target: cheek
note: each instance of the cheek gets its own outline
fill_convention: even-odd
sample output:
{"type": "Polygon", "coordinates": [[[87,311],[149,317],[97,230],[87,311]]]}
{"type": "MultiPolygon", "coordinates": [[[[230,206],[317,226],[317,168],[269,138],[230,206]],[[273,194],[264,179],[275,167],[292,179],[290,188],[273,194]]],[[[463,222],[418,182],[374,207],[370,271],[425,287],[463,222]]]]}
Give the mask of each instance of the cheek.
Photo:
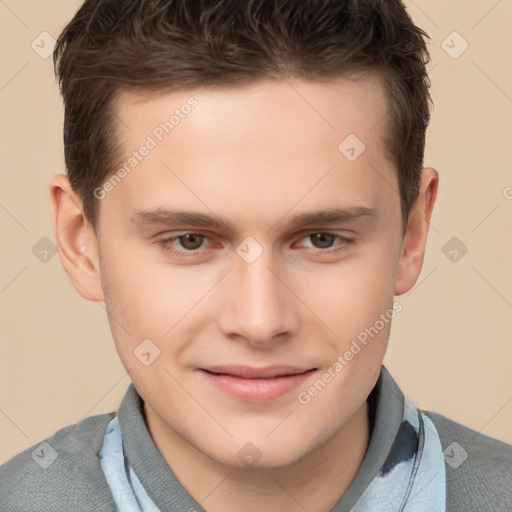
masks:
{"type": "Polygon", "coordinates": [[[109,321],[116,348],[126,367],[133,367],[135,350],[144,339],[151,339],[160,350],[159,364],[177,359],[189,340],[194,337],[193,332],[200,331],[209,317],[213,295],[210,293],[218,278],[214,273],[199,269],[194,270],[189,267],[172,267],[162,262],[149,261],[147,254],[138,256],[134,251],[129,258],[118,258],[114,248],[102,265],[102,278],[104,285],[106,307],[109,313],[109,321]]]}
{"type": "Polygon", "coordinates": [[[352,329],[364,328],[368,322],[372,323],[389,308],[392,303],[394,288],[394,279],[397,263],[392,256],[392,248],[383,243],[378,245],[374,244],[353,255],[336,265],[317,266],[313,271],[309,272],[302,270],[296,273],[294,277],[296,294],[338,334],[342,333],[353,335],[352,329]]]}
{"type": "Polygon", "coordinates": [[[112,252],[102,268],[103,279],[108,285],[108,292],[109,300],[119,316],[135,331],[141,333],[145,328],[161,335],[165,334],[174,324],[198,299],[204,287],[204,282],[191,279],[189,274],[179,268],[172,268],[160,262],[156,262],[146,255],[134,253],[129,257],[116,258],[115,252],[112,252]]]}

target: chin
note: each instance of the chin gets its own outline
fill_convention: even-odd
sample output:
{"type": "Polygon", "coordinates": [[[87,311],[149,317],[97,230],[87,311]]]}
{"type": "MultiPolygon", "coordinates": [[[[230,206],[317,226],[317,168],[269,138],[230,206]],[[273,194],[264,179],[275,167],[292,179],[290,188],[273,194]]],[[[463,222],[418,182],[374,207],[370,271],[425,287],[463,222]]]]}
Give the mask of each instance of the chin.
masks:
{"type": "Polygon", "coordinates": [[[213,446],[198,448],[208,457],[221,464],[231,467],[251,469],[261,469],[282,468],[296,463],[314,449],[316,443],[308,436],[295,430],[292,436],[285,432],[272,439],[267,436],[268,432],[259,436],[244,436],[243,440],[239,435],[227,445],[217,444],[213,446]]]}

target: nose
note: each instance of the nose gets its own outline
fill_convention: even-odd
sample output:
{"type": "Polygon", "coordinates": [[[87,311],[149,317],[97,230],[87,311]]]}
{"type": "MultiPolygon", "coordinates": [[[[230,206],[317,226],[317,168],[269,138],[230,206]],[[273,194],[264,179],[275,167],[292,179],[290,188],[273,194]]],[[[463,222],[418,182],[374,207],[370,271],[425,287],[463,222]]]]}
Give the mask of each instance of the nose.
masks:
{"type": "Polygon", "coordinates": [[[296,333],[299,323],[299,319],[296,302],[292,294],[283,283],[284,279],[283,271],[276,266],[271,255],[271,251],[265,251],[256,261],[249,263],[236,256],[234,267],[227,277],[226,286],[218,318],[218,325],[223,334],[233,339],[243,340],[250,344],[262,346],[284,340],[296,333]]]}

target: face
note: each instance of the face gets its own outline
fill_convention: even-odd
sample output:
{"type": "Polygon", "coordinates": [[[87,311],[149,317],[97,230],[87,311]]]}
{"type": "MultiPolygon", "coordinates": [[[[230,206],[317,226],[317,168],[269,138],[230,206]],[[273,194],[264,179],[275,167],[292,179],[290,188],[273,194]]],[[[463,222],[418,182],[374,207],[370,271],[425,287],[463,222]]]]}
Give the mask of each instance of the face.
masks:
{"type": "Polygon", "coordinates": [[[403,242],[396,167],[386,155],[386,96],[377,77],[356,80],[338,79],[320,83],[297,80],[267,81],[236,88],[208,88],[148,96],[123,93],[116,104],[125,170],[96,193],[101,200],[97,235],[102,286],[112,332],[120,356],[144,402],[147,412],[171,432],[216,461],[239,467],[246,452],[270,467],[291,463],[328,440],[362,407],[379,374],[394,314],[393,301],[403,242]]]}

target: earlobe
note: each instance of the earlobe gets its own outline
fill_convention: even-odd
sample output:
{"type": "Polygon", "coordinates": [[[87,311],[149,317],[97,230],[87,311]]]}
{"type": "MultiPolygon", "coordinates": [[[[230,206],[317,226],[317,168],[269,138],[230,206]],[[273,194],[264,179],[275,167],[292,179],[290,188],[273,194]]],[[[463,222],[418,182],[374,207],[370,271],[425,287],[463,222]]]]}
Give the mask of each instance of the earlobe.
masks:
{"type": "Polygon", "coordinates": [[[397,276],[395,284],[395,295],[400,295],[410,290],[416,282],[421,272],[430,222],[431,217],[437,194],[439,178],[437,171],[433,169],[429,168],[423,170],[420,186],[419,194],[412,206],[409,216],[407,230],[402,247],[397,276]]]}
{"type": "Polygon", "coordinates": [[[101,280],[97,239],[91,226],[83,214],[82,209],[82,204],[77,194],[73,191],[66,175],[54,175],[50,181],[49,188],[53,227],[59,255],[61,262],[75,289],[82,297],[88,300],[102,302],[104,298],[101,280]]]}

